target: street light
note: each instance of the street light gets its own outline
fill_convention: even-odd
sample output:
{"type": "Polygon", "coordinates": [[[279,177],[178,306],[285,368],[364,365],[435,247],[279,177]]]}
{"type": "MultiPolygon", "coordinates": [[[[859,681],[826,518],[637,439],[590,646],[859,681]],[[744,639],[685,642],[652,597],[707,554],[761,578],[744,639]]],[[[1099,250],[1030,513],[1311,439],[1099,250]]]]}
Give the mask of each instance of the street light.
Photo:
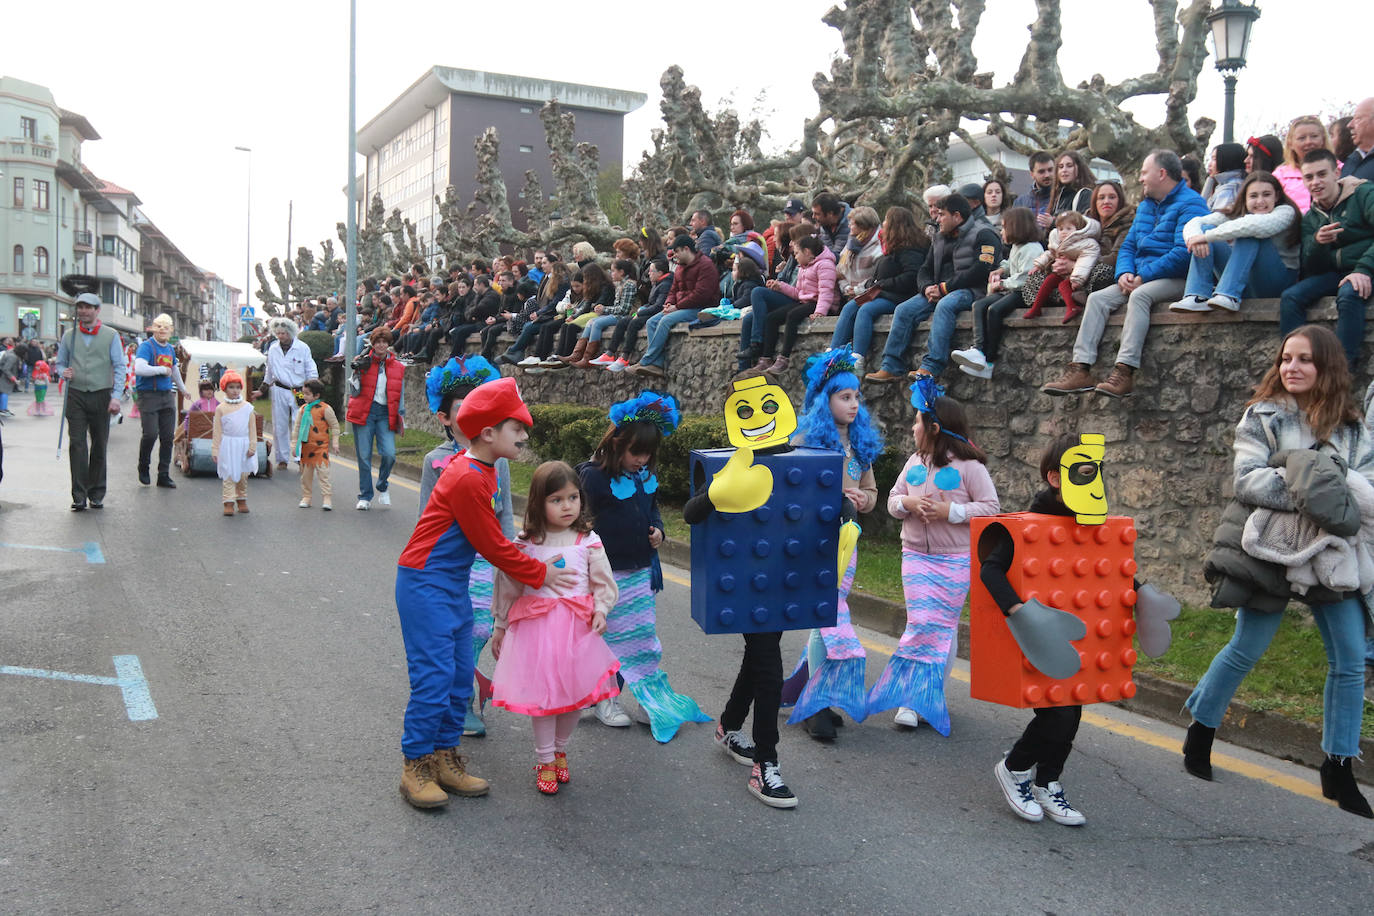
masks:
{"type": "Polygon", "coordinates": [[[1223,73],[1225,89],[1225,108],[1223,128],[1223,140],[1227,143],[1234,143],[1234,104],[1237,79],[1236,72],[1246,66],[1246,59],[1252,24],[1261,14],[1253,1],[1247,5],[1238,0],[1222,0],[1221,5],[1205,18],[1212,31],[1216,68],[1223,73]]]}
{"type": "MultiPolygon", "coordinates": [[[[245,146],[235,146],[234,149],[248,154],[247,198],[246,215],[245,272],[245,284],[243,294],[243,300],[240,305],[240,309],[246,306],[251,306],[251,189],[252,163],[252,149],[245,146]]],[[[231,325],[241,330],[239,318],[236,316],[231,325]]]]}

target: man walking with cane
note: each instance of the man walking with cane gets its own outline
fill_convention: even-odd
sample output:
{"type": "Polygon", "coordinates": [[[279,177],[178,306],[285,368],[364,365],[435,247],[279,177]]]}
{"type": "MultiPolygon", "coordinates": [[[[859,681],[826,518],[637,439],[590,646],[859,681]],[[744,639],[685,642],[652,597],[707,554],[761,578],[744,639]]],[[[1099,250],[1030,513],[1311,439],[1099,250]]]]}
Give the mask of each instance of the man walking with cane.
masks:
{"type": "Polygon", "coordinates": [[[99,321],[100,298],[90,291],[76,296],[77,327],[61,337],[55,364],[60,377],[65,380],[64,417],[70,428],[69,460],[73,511],[102,508],[106,490],[106,448],[110,427],[110,417],[122,411],[116,392],[123,392],[125,361],[118,333],[99,321]]]}

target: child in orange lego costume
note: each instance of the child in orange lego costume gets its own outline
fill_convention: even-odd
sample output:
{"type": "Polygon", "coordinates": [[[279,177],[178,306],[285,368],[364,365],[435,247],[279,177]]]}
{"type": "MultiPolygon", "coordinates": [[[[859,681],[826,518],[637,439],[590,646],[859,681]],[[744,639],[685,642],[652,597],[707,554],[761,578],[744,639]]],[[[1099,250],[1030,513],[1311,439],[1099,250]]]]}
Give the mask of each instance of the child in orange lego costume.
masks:
{"type": "Polygon", "coordinates": [[[1178,615],[1178,603],[1156,589],[1135,582],[1134,528],[1129,519],[1109,517],[1102,475],[1103,436],[1067,434],[1053,440],[1042,455],[1039,472],[1047,487],[1034,496],[1028,514],[992,519],[973,532],[978,574],[972,597],[973,696],[1011,705],[1032,706],[1034,717],[1006,757],[995,765],[995,776],[1013,812],[1029,821],[1048,818],[1063,825],[1082,826],[1086,818],[1067,801],[1061,777],[1081,719],[1082,703],[1119,699],[1135,693],[1129,670],[1137,657],[1131,641],[1134,634],[1148,654],[1159,655],[1169,646],[1168,620],[1178,615]],[[1023,597],[1012,584],[1008,574],[1022,583],[1023,597]],[[1077,615],[1042,602],[1077,610],[1077,615]],[[992,614],[994,603],[1004,620],[992,614]]]}

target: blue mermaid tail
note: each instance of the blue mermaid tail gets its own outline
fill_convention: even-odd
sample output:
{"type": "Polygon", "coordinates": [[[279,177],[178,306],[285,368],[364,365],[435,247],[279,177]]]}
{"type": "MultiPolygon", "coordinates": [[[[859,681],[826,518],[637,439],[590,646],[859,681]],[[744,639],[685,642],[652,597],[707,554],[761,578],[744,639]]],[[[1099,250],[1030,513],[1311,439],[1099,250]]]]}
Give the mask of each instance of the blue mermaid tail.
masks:
{"type": "Polygon", "coordinates": [[[674,737],[681,726],[687,722],[707,723],[713,720],[702,712],[697,703],[691,698],[673,691],[664,672],[660,670],[633,683],[626,682],[626,687],[648,717],[652,736],[660,743],[667,743],[674,737]]]}
{"type": "Polygon", "coordinates": [[[905,707],[913,709],[943,736],[949,736],[951,724],[944,691],[945,667],[894,655],[867,697],[867,711],[870,715],[890,708],[905,707]]]}

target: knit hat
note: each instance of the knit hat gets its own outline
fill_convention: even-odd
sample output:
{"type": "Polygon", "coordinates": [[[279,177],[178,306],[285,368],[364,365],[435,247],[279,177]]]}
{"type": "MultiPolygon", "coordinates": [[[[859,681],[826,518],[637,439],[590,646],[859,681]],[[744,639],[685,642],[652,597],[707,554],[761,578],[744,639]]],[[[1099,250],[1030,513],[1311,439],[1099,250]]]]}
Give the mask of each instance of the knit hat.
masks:
{"type": "Polygon", "coordinates": [[[533,420],[520,395],[516,381],[511,377],[481,385],[465,398],[457,414],[457,421],[460,431],[470,440],[476,439],[483,429],[495,426],[508,419],[515,419],[527,426],[533,426],[533,420]]]}
{"type": "Polygon", "coordinates": [[[220,381],[220,389],[227,392],[227,386],[230,384],[237,384],[243,387],[244,383],[242,376],[237,372],[233,370],[228,370],[222,374],[220,381]]]}

